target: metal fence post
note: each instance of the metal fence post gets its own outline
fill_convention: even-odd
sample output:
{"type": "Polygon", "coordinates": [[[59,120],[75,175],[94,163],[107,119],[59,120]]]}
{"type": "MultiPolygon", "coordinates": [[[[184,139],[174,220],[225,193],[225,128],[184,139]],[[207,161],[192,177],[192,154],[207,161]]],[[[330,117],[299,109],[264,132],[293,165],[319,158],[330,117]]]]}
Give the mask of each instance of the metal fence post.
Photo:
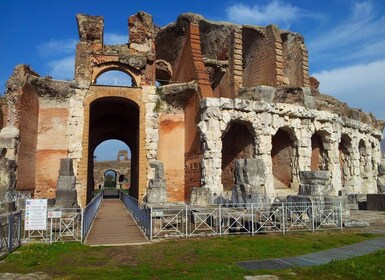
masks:
{"type": "Polygon", "coordinates": [[[282,231],[284,235],[285,233],[285,219],[286,221],[285,212],[286,212],[285,209],[284,203],[282,203],[281,207],[282,205],[282,231]]]}
{"type": "Polygon", "coordinates": [[[152,241],[153,229],[153,223],[152,214],[153,216],[152,211],[152,205],[150,208],[150,241],[152,241]]]}
{"type": "Polygon", "coordinates": [[[339,211],[340,225],[341,230],[343,230],[342,214],[342,203],[340,200],[339,205],[339,211]]]}
{"type": "Polygon", "coordinates": [[[219,234],[221,237],[222,233],[222,215],[221,206],[219,203],[219,234]]]}
{"type": "Polygon", "coordinates": [[[19,212],[18,225],[18,229],[17,231],[18,235],[17,240],[18,238],[18,247],[21,243],[22,233],[22,211],[19,212]]]}
{"type": "Polygon", "coordinates": [[[8,250],[10,253],[13,249],[13,233],[14,235],[13,228],[13,213],[10,213],[8,216],[8,245],[8,250]]]}
{"type": "Polygon", "coordinates": [[[84,224],[83,226],[84,222],[84,210],[85,209],[81,208],[81,244],[83,244],[83,240],[84,228],[84,224]]]}
{"type": "Polygon", "coordinates": [[[188,207],[189,206],[185,205],[185,223],[186,231],[185,229],[186,239],[188,236],[188,217],[187,210],[188,212],[188,207]]]}
{"type": "Polygon", "coordinates": [[[251,226],[252,234],[254,237],[254,211],[253,202],[251,205],[251,226]]]}
{"type": "Polygon", "coordinates": [[[315,217],[314,210],[314,205],[312,200],[311,204],[312,218],[312,230],[314,233],[315,227],[315,220],[314,215],[315,217]]]}

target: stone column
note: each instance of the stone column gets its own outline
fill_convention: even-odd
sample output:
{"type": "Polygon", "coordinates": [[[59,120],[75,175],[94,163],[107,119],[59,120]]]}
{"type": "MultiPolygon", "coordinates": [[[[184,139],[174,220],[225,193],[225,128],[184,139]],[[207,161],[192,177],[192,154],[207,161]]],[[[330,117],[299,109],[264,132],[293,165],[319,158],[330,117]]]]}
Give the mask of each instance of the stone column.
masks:
{"type": "Polygon", "coordinates": [[[206,98],[202,102],[201,107],[205,107],[202,114],[202,121],[198,125],[203,143],[202,177],[202,186],[210,189],[212,193],[216,193],[218,195],[224,190],[221,181],[221,173],[222,143],[220,127],[220,117],[221,113],[219,107],[219,100],[206,98]]]}

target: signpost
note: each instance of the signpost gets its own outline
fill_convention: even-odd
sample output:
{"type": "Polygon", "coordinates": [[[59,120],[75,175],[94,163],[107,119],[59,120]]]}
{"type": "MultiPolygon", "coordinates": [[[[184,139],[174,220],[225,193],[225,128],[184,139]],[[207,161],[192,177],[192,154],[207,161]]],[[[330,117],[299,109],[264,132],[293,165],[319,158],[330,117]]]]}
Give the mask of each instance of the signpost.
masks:
{"type": "Polygon", "coordinates": [[[26,202],[25,225],[25,229],[26,231],[41,230],[47,230],[47,199],[27,199],[26,202]]]}

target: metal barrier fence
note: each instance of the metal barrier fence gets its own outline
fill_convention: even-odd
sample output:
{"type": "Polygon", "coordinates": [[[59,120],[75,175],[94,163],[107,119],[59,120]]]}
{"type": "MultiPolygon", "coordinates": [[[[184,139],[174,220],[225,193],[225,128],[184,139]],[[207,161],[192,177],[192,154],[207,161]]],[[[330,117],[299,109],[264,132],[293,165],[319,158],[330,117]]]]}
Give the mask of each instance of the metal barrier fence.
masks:
{"type": "Polygon", "coordinates": [[[98,194],[98,195],[94,197],[90,203],[84,208],[82,215],[83,219],[82,223],[81,238],[81,242],[83,243],[87,236],[91,227],[97,212],[103,200],[103,191],[98,194]]]}
{"type": "Polygon", "coordinates": [[[49,208],[48,211],[47,222],[47,226],[46,230],[25,230],[24,233],[23,243],[40,242],[45,242],[49,243],[58,242],[77,241],[81,242],[82,234],[82,208],[66,208],[58,207],[56,208],[49,208]],[[51,215],[52,213],[56,213],[55,215],[51,215]]]}
{"type": "Polygon", "coordinates": [[[342,229],[342,211],[341,204],[332,204],[305,202],[287,202],[274,205],[267,207],[266,206],[260,207],[256,204],[235,204],[203,206],[189,206],[191,205],[167,207],[162,208],[158,207],[149,207],[139,202],[126,194],[121,193],[121,199],[149,239],[176,237],[184,237],[218,235],[243,234],[250,234],[252,235],[263,232],[280,232],[284,234],[291,231],[312,231],[326,229],[342,229]]]}
{"type": "Polygon", "coordinates": [[[119,191],[119,197],[122,202],[132,215],[135,220],[143,233],[144,233],[147,238],[151,240],[152,234],[152,224],[151,214],[152,210],[145,205],[126,193],[122,191],[119,191]]]}
{"type": "Polygon", "coordinates": [[[13,212],[2,215],[0,215],[0,258],[6,255],[11,252],[15,249],[20,246],[21,242],[21,236],[22,216],[20,211],[16,212],[13,212]]]}

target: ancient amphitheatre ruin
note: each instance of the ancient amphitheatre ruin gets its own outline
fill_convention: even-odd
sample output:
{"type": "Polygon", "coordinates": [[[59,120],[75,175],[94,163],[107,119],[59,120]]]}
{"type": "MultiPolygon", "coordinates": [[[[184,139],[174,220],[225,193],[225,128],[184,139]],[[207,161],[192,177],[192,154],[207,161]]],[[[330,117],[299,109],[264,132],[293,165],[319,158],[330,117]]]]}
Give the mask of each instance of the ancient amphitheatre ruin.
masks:
{"type": "Polygon", "coordinates": [[[357,202],[357,197],[385,192],[385,167],[381,160],[380,144],[384,122],[360,110],[351,108],[332,97],[319,92],[317,79],[308,76],[308,53],[302,36],[270,25],[265,27],[210,21],[196,14],[181,14],[175,22],[161,28],[154,26],[152,18],[148,13],[140,12],[129,18],[129,41],[122,45],[104,45],[103,40],[103,17],[77,14],[79,38],[76,48],[75,80],[62,81],[40,76],[27,65],[17,65],[7,84],[6,95],[1,99],[2,105],[0,141],[2,149],[0,199],[23,197],[60,199],[59,195],[74,197],[70,203],[85,207],[91,199],[95,185],[93,152],[100,143],[109,139],[118,139],[127,144],[132,152],[130,182],[133,198],[150,203],[184,203],[205,205],[221,201],[252,202],[272,202],[275,198],[321,196],[330,201],[357,202]],[[97,85],[98,77],[111,70],[123,71],[131,78],[132,86],[97,85]],[[60,162],[64,159],[71,170],[67,175],[75,178],[64,182],[63,191],[58,191],[60,162]]]}

